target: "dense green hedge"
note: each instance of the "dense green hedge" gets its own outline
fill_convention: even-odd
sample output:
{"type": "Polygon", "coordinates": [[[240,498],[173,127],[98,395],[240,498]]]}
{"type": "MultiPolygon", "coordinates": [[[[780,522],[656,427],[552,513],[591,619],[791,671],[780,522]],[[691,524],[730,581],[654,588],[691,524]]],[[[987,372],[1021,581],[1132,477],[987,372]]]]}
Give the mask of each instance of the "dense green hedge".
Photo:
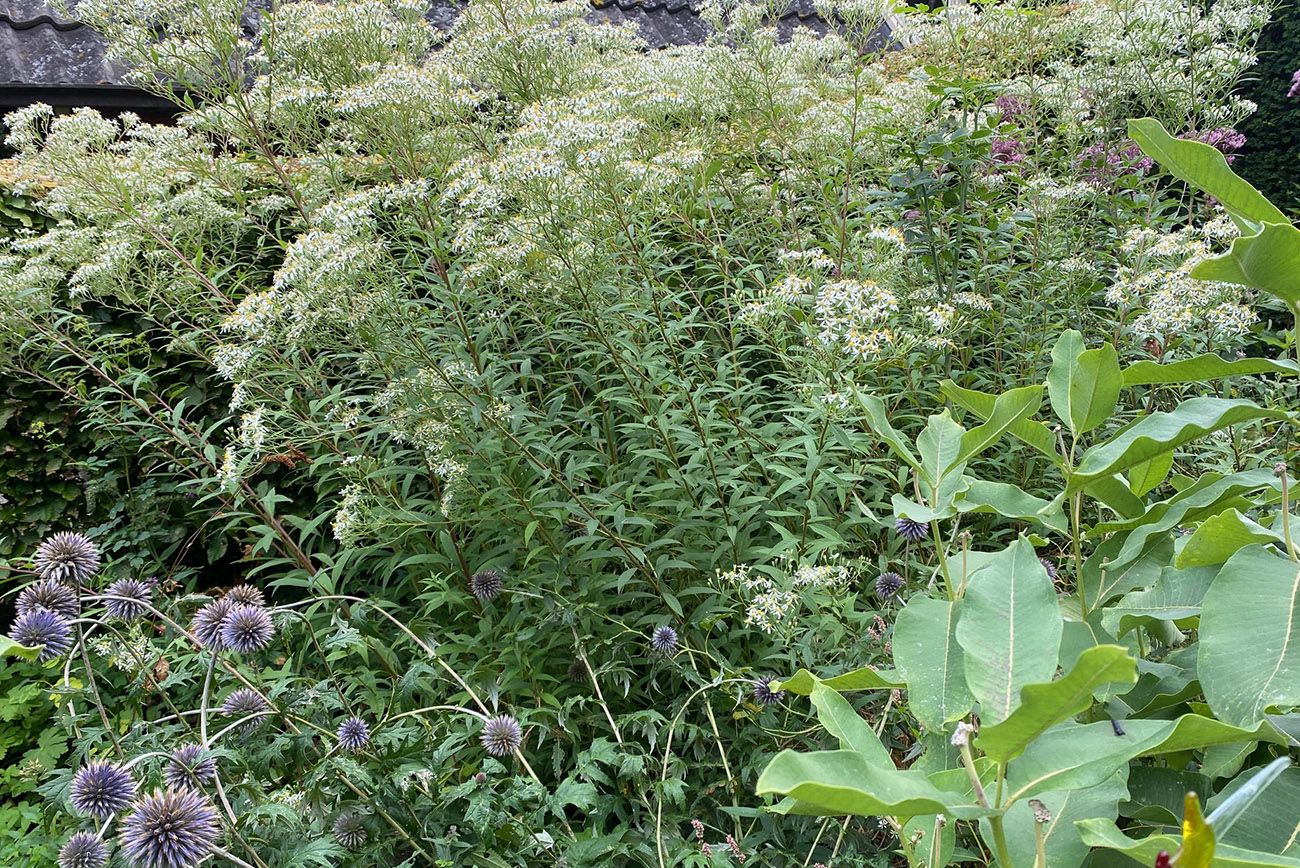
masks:
{"type": "Polygon", "coordinates": [[[1300,134],[1300,97],[1287,97],[1293,72],[1300,67],[1300,4],[1288,3],[1274,13],[1274,18],[1264,31],[1259,42],[1260,59],[1245,95],[1259,105],[1258,112],[1241,126],[1248,139],[1243,156],[1236,168],[1257,187],[1286,210],[1300,213],[1300,134]]]}

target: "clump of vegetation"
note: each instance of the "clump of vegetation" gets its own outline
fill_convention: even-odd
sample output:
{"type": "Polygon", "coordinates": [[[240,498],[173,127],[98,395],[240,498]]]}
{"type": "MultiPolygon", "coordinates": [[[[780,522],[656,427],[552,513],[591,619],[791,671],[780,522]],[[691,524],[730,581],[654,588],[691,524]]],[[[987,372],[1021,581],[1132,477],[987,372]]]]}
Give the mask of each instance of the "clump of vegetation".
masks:
{"type": "Polygon", "coordinates": [[[473,0],[445,35],[405,0],[283,3],[249,24],[242,2],[118,3],[79,4],[144,86],[183,97],[176,127],[33,106],[8,117],[18,190],[36,194],[49,225],[16,236],[0,264],[0,339],[10,377],[51,391],[95,447],[83,459],[89,487],[117,467],[106,520],[60,522],[14,544],[6,575],[17,609],[4,652],[25,657],[14,701],[55,715],[22,768],[37,845],[0,844],[32,864],[125,865],[818,865],[1080,865],[1093,850],[1199,868],[1216,852],[1250,864],[1295,862],[1296,778],[1281,756],[1295,744],[1297,595],[1291,512],[1297,229],[1227,167],[1252,106],[1235,95],[1270,5],[1248,0],[1001,4],[904,11],[869,1],[826,6],[831,33],[779,36],[766,5],[708,6],[709,42],[651,53],[631,30],[589,24],[582,2],[473,0]],[[892,44],[871,38],[889,12],[892,44]]]}

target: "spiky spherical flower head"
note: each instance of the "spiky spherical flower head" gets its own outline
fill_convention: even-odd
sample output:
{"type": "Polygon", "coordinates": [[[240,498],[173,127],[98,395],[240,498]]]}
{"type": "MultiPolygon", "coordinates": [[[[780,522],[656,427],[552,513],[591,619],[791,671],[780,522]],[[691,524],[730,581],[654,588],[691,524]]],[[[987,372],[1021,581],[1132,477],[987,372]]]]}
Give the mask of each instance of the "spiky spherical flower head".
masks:
{"type": "Polygon", "coordinates": [[[651,648],[655,653],[665,656],[670,656],[676,651],[678,644],[678,635],[675,629],[667,625],[661,625],[653,631],[650,641],[651,648]]]}
{"type": "Polygon", "coordinates": [[[260,607],[265,607],[265,598],[259,589],[251,585],[241,584],[233,587],[227,591],[223,598],[235,604],[260,607]]]}
{"type": "Polygon", "coordinates": [[[516,719],[509,715],[498,715],[488,720],[480,736],[480,741],[488,753],[496,757],[504,757],[520,747],[523,737],[522,728],[516,719]]]}
{"type": "Polygon", "coordinates": [[[784,691],[772,689],[772,679],[769,677],[763,677],[754,682],[752,689],[752,695],[755,700],[761,704],[766,705],[771,705],[780,702],[784,696],[784,691]]]}
{"type": "Polygon", "coordinates": [[[199,609],[192,620],[191,628],[200,643],[205,647],[214,651],[221,651],[226,649],[222,638],[222,628],[225,620],[236,604],[224,598],[208,604],[199,609]]]}
{"type": "Polygon", "coordinates": [[[80,832],[73,835],[64,845],[59,852],[58,861],[59,868],[102,868],[107,864],[108,850],[103,841],[91,832],[80,832]]]}
{"type": "Polygon", "coordinates": [[[269,613],[261,607],[237,604],[226,617],[222,625],[221,634],[221,642],[227,649],[242,653],[251,653],[265,648],[270,642],[274,634],[274,627],[269,613]]]}
{"type": "Polygon", "coordinates": [[[341,814],[337,817],[333,825],[333,834],[338,843],[348,849],[358,849],[364,845],[367,839],[367,835],[362,816],[355,812],[349,811],[341,814]]]}
{"type": "Polygon", "coordinates": [[[339,726],[337,733],[338,741],[341,747],[348,751],[355,752],[362,750],[370,741],[370,733],[368,725],[359,717],[351,716],[339,726]]]}
{"type": "Polygon", "coordinates": [[[109,615],[120,620],[129,621],[135,620],[145,614],[152,599],[154,587],[147,581],[131,578],[124,578],[115,581],[109,585],[105,592],[106,597],[105,606],[109,615]]]}
{"type": "Polygon", "coordinates": [[[136,784],[129,771],[107,762],[95,761],[85,766],[74,775],[70,791],[70,801],[78,812],[104,820],[127,807],[136,794],[136,784]]]}
{"type": "Polygon", "coordinates": [[[895,522],[895,529],[898,534],[910,542],[918,542],[928,537],[929,531],[928,525],[900,515],[895,522]]]}
{"type": "Polygon", "coordinates": [[[73,532],[60,532],[48,538],[37,547],[33,560],[34,569],[40,578],[71,582],[85,585],[98,571],[100,564],[100,553],[98,547],[84,534],[73,532]]]}
{"type": "Polygon", "coordinates": [[[164,782],[173,789],[197,788],[212,781],[216,774],[216,763],[213,757],[207,756],[200,745],[191,743],[182,746],[173,751],[169,762],[163,772],[164,782]]]}
{"type": "Polygon", "coordinates": [[[42,646],[37,659],[42,663],[61,656],[71,647],[71,626],[67,620],[55,612],[42,608],[30,610],[16,619],[10,629],[9,638],[21,645],[29,647],[42,646]]]}
{"type": "Polygon", "coordinates": [[[218,837],[219,829],[216,811],[209,800],[195,789],[170,789],[158,791],[137,801],[134,812],[124,821],[121,837],[126,855],[135,868],[190,868],[211,854],[218,837]]]}
{"type": "Polygon", "coordinates": [[[250,719],[240,727],[245,731],[250,731],[262,725],[266,716],[259,713],[269,711],[269,706],[262,696],[250,688],[240,688],[228,695],[222,704],[221,710],[224,715],[239,718],[259,715],[250,719]]]}
{"type": "Polygon", "coordinates": [[[880,574],[875,583],[875,591],[878,597],[884,599],[888,599],[896,595],[903,586],[904,582],[903,578],[899,573],[892,571],[885,571],[880,574]]]}
{"type": "Polygon", "coordinates": [[[55,580],[43,579],[29,585],[20,592],[16,602],[16,611],[19,616],[38,608],[55,612],[67,619],[75,618],[79,612],[79,602],[76,589],[69,584],[55,580]]]}
{"type": "Polygon", "coordinates": [[[488,568],[475,573],[470,580],[470,591],[480,603],[484,603],[496,597],[504,588],[505,579],[502,572],[493,568],[488,568]]]}
{"type": "Polygon", "coordinates": [[[1044,557],[1040,557],[1039,560],[1051,580],[1055,581],[1058,577],[1058,571],[1054,562],[1044,557]]]}

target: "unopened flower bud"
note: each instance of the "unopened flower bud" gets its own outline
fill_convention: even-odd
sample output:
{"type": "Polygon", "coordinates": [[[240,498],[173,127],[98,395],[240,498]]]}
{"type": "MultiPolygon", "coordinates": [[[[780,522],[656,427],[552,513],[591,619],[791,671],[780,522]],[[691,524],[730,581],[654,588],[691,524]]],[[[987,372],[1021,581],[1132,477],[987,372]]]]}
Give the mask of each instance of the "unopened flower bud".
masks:
{"type": "Polygon", "coordinates": [[[1028,803],[1033,813],[1035,822],[1039,824],[1045,824],[1050,823],[1052,819],[1052,815],[1043,802],[1037,799],[1030,799],[1028,803]]]}

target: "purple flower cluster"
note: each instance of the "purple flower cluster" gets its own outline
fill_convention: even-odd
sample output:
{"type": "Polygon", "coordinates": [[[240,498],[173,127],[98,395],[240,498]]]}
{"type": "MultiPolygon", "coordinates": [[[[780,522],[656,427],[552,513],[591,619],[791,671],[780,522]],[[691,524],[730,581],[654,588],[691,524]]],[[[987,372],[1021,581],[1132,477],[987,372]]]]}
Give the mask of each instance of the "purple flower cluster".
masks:
{"type": "Polygon", "coordinates": [[[216,763],[214,758],[205,755],[201,745],[191,743],[183,745],[174,751],[163,773],[163,777],[168,786],[174,789],[197,788],[212,781],[216,775],[216,763]]]}
{"type": "Polygon", "coordinates": [[[41,646],[37,659],[43,663],[61,656],[71,647],[71,627],[68,621],[57,613],[44,608],[35,608],[19,616],[12,625],[8,637],[20,645],[31,647],[41,646]]]}
{"type": "Polygon", "coordinates": [[[523,737],[522,728],[516,719],[509,715],[498,715],[488,720],[480,735],[480,741],[486,751],[494,757],[504,757],[520,747],[523,737]]]}
{"type": "Polygon", "coordinates": [[[1179,137],[1186,140],[1197,141],[1212,146],[1224,154],[1227,162],[1231,164],[1235,161],[1237,152],[1246,144],[1246,136],[1232,128],[1227,128],[1217,128],[1209,131],[1189,133],[1179,137]]]}
{"type": "Polygon", "coordinates": [[[1002,94],[995,100],[994,105],[999,113],[999,123],[1018,122],[1022,116],[1029,110],[1029,103],[1016,96],[1009,94],[1002,94]]]}
{"type": "Polygon", "coordinates": [[[1120,176],[1144,174],[1154,166],[1154,161],[1143,154],[1137,144],[1131,143],[1115,146],[1102,141],[1086,147],[1075,160],[1075,165],[1084,179],[1095,186],[1106,186],[1120,176]]]}
{"type": "Polygon", "coordinates": [[[651,650],[657,654],[664,656],[670,656],[677,650],[679,637],[677,632],[673,627],[666,625],[661,625],[653,631],[650,641],[651,650]]]}
{"type": "Polygon", "coordinates": [[[58,861],[59,868],[102,868],[107,863],[108,851],[103,841],[92,832],[78,832],[67,841],[59,852],[58,861]]]}
{"type": "Polygon", "coordinates": [[[1300,70],[1298,70],[1293,73],[1290,88],[1287,94],[1288,98],[1292,98],[1300,96],[1300,70]]]}
{"type": "Polygon", "coordinates": [[[1027,152],[1025,146],[1021,140],[1013,138],[994,137],[991,146],[991,156],[994,163],[1009,165],[1021,163],[1027,158],[1027,152]]]}

